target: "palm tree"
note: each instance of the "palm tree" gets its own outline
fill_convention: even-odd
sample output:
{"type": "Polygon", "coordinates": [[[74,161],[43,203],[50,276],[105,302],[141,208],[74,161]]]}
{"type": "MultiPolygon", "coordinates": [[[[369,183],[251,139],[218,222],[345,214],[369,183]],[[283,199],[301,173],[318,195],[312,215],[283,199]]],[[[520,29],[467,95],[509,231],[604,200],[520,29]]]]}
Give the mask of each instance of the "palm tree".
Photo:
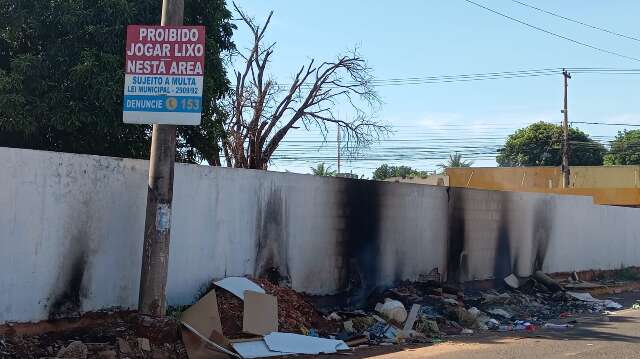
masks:
{"type": "Polygon", "coordinates": [[[459,167],[470,167],[473,165],[474,161],[468,160],[464,160],[463,161],[462,156],[463,155],[458,152],[453,153],[455,154],[450,154],[447,163],[442,163],[437,166],[440,167],[444,169],[446,168],[459,167]]]}
{"type": "Polygon", "coordinates": [[[318,176],[335,176],[337,173],[337,171],[333,171],[331,170],[331,166],[325,166],[325,162],[319,164],[315,167],[311,167],[312,174],[318,176]]]}

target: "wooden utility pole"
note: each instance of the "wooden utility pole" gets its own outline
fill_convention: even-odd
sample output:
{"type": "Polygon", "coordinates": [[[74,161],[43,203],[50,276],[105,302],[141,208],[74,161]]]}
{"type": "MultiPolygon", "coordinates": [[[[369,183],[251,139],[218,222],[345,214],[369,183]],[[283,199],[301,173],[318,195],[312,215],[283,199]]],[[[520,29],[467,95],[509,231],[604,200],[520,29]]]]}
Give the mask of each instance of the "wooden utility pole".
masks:
{"type": "MultiPolygon", "coordinates": [[[[166,307],[165,291],[167,279],[171,222],[171,214],[173,191],[174,167],[176,148],[176,126],[153,124],[148,186],[143,253],[139,297],[139,314],[155,316],[164,316],[166,307]]],[[[184,0],[162,0],[162,10],[161,25],[183,25],[184,0]]]]}
{"type": "Polygon", "coordinates": [[[340,174],[341,172],[341,167],[340,146],[340,141],[341,143],[340,134],[340,127],[338,124],[337,129],[337,173],[340,174]]]}
{"type": "Polygon", "coordinates": [[[562,111],[564,115],[563,124],[563,139],[562,165],[563,181],[563,188],[570,188],[570,170],[569,163],[570,149],[569,136],[568,113],[568,80],[572,76],[563,68],[564,88],[564,107],[562,111]]]}

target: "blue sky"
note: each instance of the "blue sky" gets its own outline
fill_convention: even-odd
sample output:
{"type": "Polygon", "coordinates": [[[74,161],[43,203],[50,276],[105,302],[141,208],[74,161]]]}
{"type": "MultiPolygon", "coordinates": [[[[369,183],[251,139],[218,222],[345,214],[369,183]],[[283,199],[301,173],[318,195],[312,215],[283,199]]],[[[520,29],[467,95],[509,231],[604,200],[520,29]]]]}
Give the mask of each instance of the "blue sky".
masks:
{"type": "MultiPolygon", "coordinates": [[[[486,11],[462,0],[350,1],[288,1],[240,0],[236,4],[258,20],[264,19],[271,9],[275,12],[266,40],[277,42],[269,73],[278,82],[287,83],[299,67],[310,59],[329,60],[357,45],[378,79],[496,72],[563,67],[603,67],[640,69],[640,62],[617,57],[550,36],[486,11]]],[[[432,170],[446,159],[446,153],[458,151],[475,159],[475,166],[495,166],[495,157],[492,153],[513,130],[541,120],[560,123],[562,117],[562,76],[555,75],[517,79],[378,87],[383,104],[376,116],[393,128],[393,133],[351,161],[342,160],[343,172],[351,171],[370,177],[373,169],[383,163],[407,165],[424,170],[432,170]]],[[[570,81],[569,92],[570,121],[640,123],[639,95],[637,89],[640,75],[575,74],[570,81]]],[[[477,0],[477,2],[532,24],[577,40],[640,59],[640,42],[624,39],[541,13],[508,0],[477,0]]],[[[567,1],[526,0],[530,4],[591,24],[640,38],[637,21],[640,5],[639,1],[567,1]]],[[[318,131],[307,132],[302,129],[290,133],[285,144],[276,152],[275,158],[296,156],[295,160],[274,160],[269,169],[308,173],[311,166],[323,161],[335,168],[336,143],[331,141],[321,145],[322,137],[318,131]]],[[[599,140],[607,141],[623,126],[575,125],[599,140]]],[[[250,44],[246,29],[239,22],[234,41],[241,50],[250,44]]],[[[329,133],[329,140],[335,140],[335,133],[329,133]]]]}

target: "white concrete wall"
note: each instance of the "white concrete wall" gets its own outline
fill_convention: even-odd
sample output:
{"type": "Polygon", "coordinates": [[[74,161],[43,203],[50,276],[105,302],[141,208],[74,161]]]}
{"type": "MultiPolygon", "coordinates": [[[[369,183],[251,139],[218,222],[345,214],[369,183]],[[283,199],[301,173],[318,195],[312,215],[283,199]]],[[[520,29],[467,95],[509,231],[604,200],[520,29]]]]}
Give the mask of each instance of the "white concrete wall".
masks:
{"type": "MultiPolygon", "coordinates": [[[[395,280],[414,278],[425,270],[444,266],[445,245],[442,238],[446,232],[446,188],[369,182],[370,188],[345,202],[345,195],[359,189],[362,181],[260,171],[230,169],[178,164],[175,173],[172,234],[167,295],[171,304],[189,304],[200,288],[212,279],[232,275],[253,275],[273,264],[290,277],[294,289],[315,294],[331,294],[347,288],[350,277],[346,247],[358,249],[349,237],[358,232],[375,234],[375,284],[389,283],[395,280]],[[375,231],[354,227],[352,219],[362,219],[359,214],[378,210],[377,221],[369,224],[375,231]],[[360,197],[376,197],[376,208],[361,207],[360,197]]],[[[148,165],[147,161],[4,148],[0,148],[0,184],[0,299],[0,322],[41,320],[57,313],[97,310],[110,307],[135,308],[137,304],[145,210],[148,165]]]]}
{"type": "Polygon", "coordinates": [[[640,266],[640,209],[598,205],[593,204],[590,197],[476,190],[452,188],[456,209],[462,220],[464,248],[463,257],[466,267],[460,277],[462,281],[495,278],[500,279],[512,272],[523,276],[530,275],[536,267],[546,272],[565,272],[595,269],[618,269],[624,266],[640,266]]]}
{"type": "MultiPolygon", "coordinates": [[[[212,279],[233,275],[256,275],[273,266],[290,278],[294,289],[313,294],[331,294],[347,290],[357,296],[354,282],[366,289],[404,279],[414,279],[436,267],[443,273],[456,262],[464,267],[458,278],[464,280],[494,278],[511,271],[524,275],[530,273],[538,256],[546,272],[594,269],[613,269],[625,265],[640,265],[640,210],[593,205],[589,198],[528,193],[511,193],[337,178],[177,164],[175,174],[172,234],[167,295],[171,304],[189,304],[200,288],[212,279]],[[456,244],[461,252],[449,260],[456,244]]],[[[56,315],[114,307],[135,308],[137,304],[146,198],[148,165],[146,161],[15,149],[0,148],[0,322],[41,320],[56,315]]]]}

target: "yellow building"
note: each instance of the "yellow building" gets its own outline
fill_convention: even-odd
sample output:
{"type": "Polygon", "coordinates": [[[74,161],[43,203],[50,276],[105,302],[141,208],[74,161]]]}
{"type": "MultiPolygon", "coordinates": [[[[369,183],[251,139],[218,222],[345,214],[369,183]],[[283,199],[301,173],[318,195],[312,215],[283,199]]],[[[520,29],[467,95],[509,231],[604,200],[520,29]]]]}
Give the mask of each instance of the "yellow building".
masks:
{"type": "Polygon", "coordinates": [[[592,196],[595,203],[600,204],[634,206],[640,206],[640,166],[571,166],[571,184],[569,188],[562,188],[562,173],[559,167],[534,167],[448,168],[444,171],[449,179],[449,186],[457,187],[511,191],[535,192],[592,196]]]}

